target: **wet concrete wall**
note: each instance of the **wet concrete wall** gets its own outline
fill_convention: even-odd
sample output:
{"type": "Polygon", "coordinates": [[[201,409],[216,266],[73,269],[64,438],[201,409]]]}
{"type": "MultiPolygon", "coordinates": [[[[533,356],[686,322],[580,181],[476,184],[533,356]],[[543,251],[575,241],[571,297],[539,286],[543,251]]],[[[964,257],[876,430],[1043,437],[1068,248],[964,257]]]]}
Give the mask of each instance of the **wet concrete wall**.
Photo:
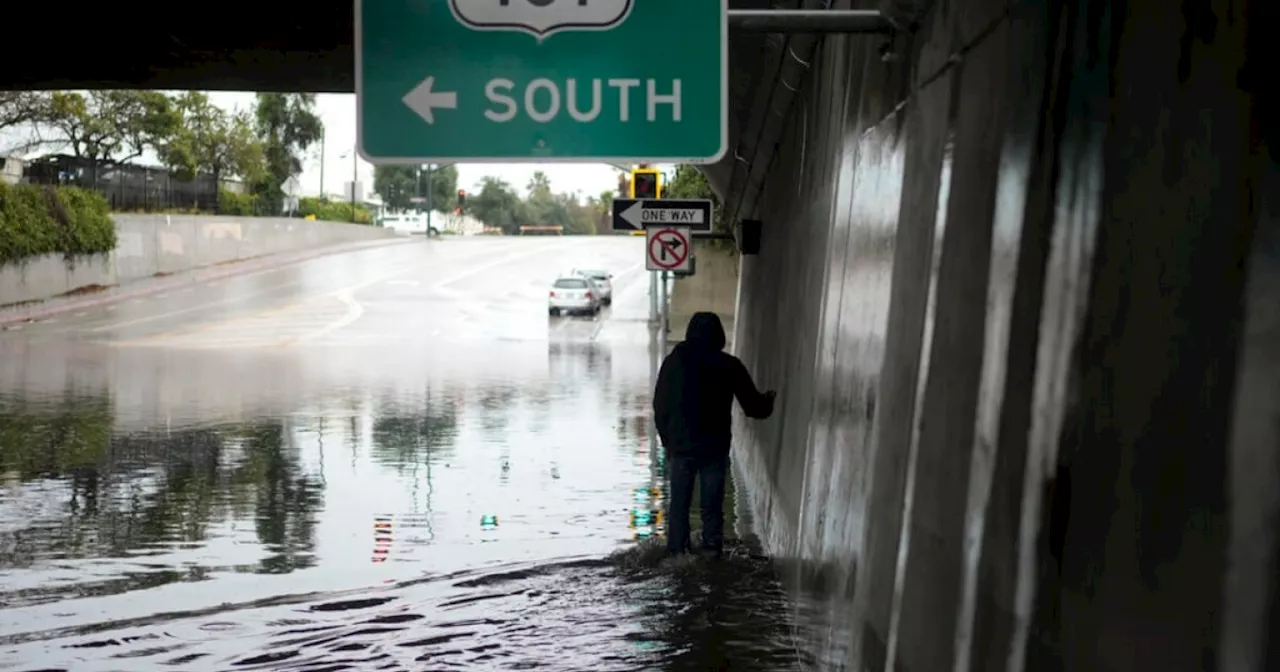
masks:
{"type": "Polygon", "coordinates": [[[708,171],[730,207],[764,221],[763,252],[742,260],[735,348],[763,386],[781,390],[775,416],[765,423],[736,419],[738,474],[745,479],[766,548],[783,561],[796,589],[799,629],[820,664],[859,670],[1260,670],[1276,613],[1274,522],[1280,357],[1276,352],[1276,220],[1260,194],[1280,193],[1260,141],[1261,111],[1245,87],[1246,2],[1112,2],[955,0],[883,4],[911,29],[887,43],[858,36],[825,37],[811,56],[782,53],[807,67],[776,144],[743,172],[761,181],[729,179],[724,165],[708,171]]]}
{"type": "Polygon", "coordinates": [[[0,268],[0,305],[43,299],[92,285],[109,286],[158,275],[274,254],[299,251],[323,246],[393,237],[395,231],[370,226],[285,218],[267,218],[117,214],[113,216],[117,229],[118,247],[110,254],[66,260],[60,255],[45,255],[20,264],[0,268]]]}
{"type": "Polygon", "coordinates": [[[690,319],[694,313],[702,311],[714,312],[721,318],[727,332],[731,333],[733,328],[738,284],[738,273],[740,256],[728,241],[694,240],[694,251],[696,266],[694,275],[675,279],[672,285],[668,318],[670,333],[669,342],[674,343],[683,340],[690,319]]]}

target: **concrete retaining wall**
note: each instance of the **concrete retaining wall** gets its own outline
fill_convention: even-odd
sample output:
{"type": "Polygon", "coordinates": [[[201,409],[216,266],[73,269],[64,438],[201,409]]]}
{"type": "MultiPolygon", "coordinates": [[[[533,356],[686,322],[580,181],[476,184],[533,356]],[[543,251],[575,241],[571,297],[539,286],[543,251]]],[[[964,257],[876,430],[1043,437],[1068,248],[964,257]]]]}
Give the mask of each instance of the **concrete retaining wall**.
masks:
{"type": "Polygon", "coordinates": [[[361,225],[282,218],[225,217],[202,215],[144,215],[118,214],[113,216],[117,228],[118,242],[116,250],[109,254],[78,258],[69,263],[60,255],[47,255],[31,259],[23,263],[0,268],[0,306],[48,298],[90,286],[111,286],[149,277],[273,254],[298,251],[330,245],[395,237],[393,230],[361,225]]]}
{"type": "Polygon", "coordinates": [[[739,256],[731,245],[719,242],[695,239],[694,248],[696,263],[696,273],[692,276],[676,279],[673,283],[668,317],[671,343],[683,340],[689,319],[697,311],[714,311],[723,321],[728,336],[732,339],[738,283],[739,256]]]}
{"type": "MultiPolygon", "coordinates": [[[[780,390],[776,415],[766,422],[735,420],[736,460],[768,551],[783,562],[801,597],[797,617],[821,668],[867,670],[1260,670],[1267,626],[1223,628],[1222,623],[1261,623],[1276,586],[1262,579],[1279,564],[1263,548],[1274,544],[1274,488],[1276,395],[1261,388],[1279,379],[1270,317],[1275,291],[1244,294],[1251,232],[1258,223],[1259,166],[1248,128],[1259,121],[1236,78],[1245,54],[1242,6],[1214,2],[1187,25],[1159,3],[958,1],[933,5],[916,34],[887,44],[861,36],[826,36],[814,56],[782,139],[759,152],[766,177],[757,206],[739,215],[764,220],[763,253],[742,259],[735,348],[762,386],[780,390]],[[1228,486],[1228,462],[1243,455],[1258,473],[1228,486]],[[1238,380],[1241,339],[1259,346],[1245,354],[1263,370],[1238,380]],[[1228,542],[1228,497],[1249,534],[1228,542]],[[1188,25],[1216,25],[1191,38],[1188,25]],[[1251,397],[1234,406],[1236,384],[1251,397]]],[[[753,198],[758,185],[733,181],[726,206],[753,198]]]]}

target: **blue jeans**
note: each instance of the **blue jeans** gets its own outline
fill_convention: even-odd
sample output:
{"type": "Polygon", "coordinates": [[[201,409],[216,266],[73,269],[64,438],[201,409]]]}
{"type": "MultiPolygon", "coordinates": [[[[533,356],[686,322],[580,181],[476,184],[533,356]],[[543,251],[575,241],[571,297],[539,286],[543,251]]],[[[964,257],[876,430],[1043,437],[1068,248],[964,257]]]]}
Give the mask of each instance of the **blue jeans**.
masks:
{"type": "Polygon", "coordinates": [[[723,509],[730,456],[714,457],[679,455],[672,455],[668,464],[669,484],[667,518],[667,548],[669,553],[684,553],[691,549],[690,516],[695,480],[700,480],[701,491],[700,504],[702,527],[702,549],[717,552],[723,549],[723,509]]]}

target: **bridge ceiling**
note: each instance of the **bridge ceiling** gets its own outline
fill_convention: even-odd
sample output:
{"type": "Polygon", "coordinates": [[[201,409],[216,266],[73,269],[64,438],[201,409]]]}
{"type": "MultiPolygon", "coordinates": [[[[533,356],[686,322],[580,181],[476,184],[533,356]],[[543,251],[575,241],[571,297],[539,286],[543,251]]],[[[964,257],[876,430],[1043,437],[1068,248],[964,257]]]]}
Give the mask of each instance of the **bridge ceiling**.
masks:
{"type": "MultiPolygon", "coordinates": [[[[0,68],[0,89],[51,89],[128,88],[351,93],[354,88],[352,0],[225,0],[213,4],[163,3],[158,4],[76,3],[73,8],[59,5],[32,6],[23,24],[34,28],[7,31],[7,67],[0,68]]],[[[751,122],[746,118],[766,53],[777,57],[781,50],[779,37],[755,34],[734,34],[731,38],[731,149],[726,162],[706,170],[718,192],[724,192],[741,128],[751,122]]],[[[799,6],[799,0],[729,0],[734,9],[760,9],[799,6]]]]}

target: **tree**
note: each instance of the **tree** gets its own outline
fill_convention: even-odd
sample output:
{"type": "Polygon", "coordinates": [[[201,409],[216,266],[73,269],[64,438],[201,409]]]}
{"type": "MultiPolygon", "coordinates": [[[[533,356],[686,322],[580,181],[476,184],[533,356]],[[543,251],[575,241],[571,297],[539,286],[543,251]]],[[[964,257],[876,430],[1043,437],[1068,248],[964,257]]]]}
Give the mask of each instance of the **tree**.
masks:
{"type": "Polygon", "coordinates": [[[187,92],[177,97],[173,102],[182,122],[168,142],[159,152],[162,162],[177,173],[183,179],[192,179],[198,172],[210,173],[217,181],[234,176],[251,183],[260,180],[265,172],[262,146],[255,136],[252,117],[243,113],[229,113],[211,102],[206,94],[198,92],[187,92]]]}
{"type": "Polygon", "coordinates": [[[597,196],[588,196],[584,207],[589,211],[595,226],[594,232],[607,231],[611,229],[610,219],[615,192],[610,190],[605,190],[597,196]]]}
{"type": "Polygon", "coordinates": [[[548,176],[541,171],[535,171],[527,186],[528,196],[525,202],[530,225],[543,226],[562,226],[566,232],[575,232],[575,227],[569,204],[570,200],[576,204],[576,197],[554,194],[548,176]]]}
{"type": "Polygon", "coordinates": [[[714,228],[721,228],[721,219],[723,212],[718,196],[714,193],[702,172],[692,165],[683,164],[678,166],[672,179],[666,186],[664,190],[664,197],[684,199],[709,199],[713,201],[715,213],[714,228]]]}
{"type": "Polygon", "coordinates": [[[552,194],[550,181],[548,176],[543,171],[535,171],[531,177],[527,185],[530,200],[536,200],[542,198],[549,198],[552,194]]]}
{"type": "Polygon", "coordinates": [[[599,219],[598,207],[593,197],[588,197],[587,202],[583,204],[578,193],[571,194],[561,194],[557,196],[567,220],[564,231],[568,234],[579,235],[593,235],[597,233],[597,223],[599,219]]]}
{"type": "Polygon", "coordinates": [[[718,200],[702,172],[692,165],[682,164],[677,166],[674,176],[664,189],[664,196],[683,199],[707,199],[718,200]]]}
{"type": "Polygon", "coordinates": [[[488,226],[500,228],[507,235],[518,234],[520,226],[560,226],[565,234],[592,235],[598,232],[608,212],[608,205],[602,203],[602,197],[612,201],[612,192],[607,192],[600,197],[588,197],[584,202],[579,192],[554,193],[547,175],[536,171],[528,184],[528,196],[524,199],[505,181],[492,177],[483,177],[479,193],[468,194],[469,211],[488,226]]]}
{"type": "Polygon", "coordinates": [[[457,193],[459,188],[457,166],[451,164],[442,166],[435,166],[423,169],[423,185],[429,185],[430,193],[430,203],[433,208],[439,210],[451,210],[457,206],[457,193]]]}
{"type": "Polygon", "coordinates": [[[48,95],[40,92],[20,92],[0,91],[0,130],[13,126],[37,122],[42,119],[47,110],[48,95]]]}
{"type": "Polygon", "coordinates": [[[527,213],[526,206],[512,187],[503,180],[486,175],[482,180],[479,192],[468,194],[468,207],[473,216],[488,226],[501,228],[505,234],[516,234],[520,226],[527,223],[527,213]]]}
{"type": "Polygon", "coordinates": [[[418,195],[418,166],[376,165],[374,171],[374,178],[373,189],[388,207],[395,210],[409,210],[413,204],[410,199],[418,195]]]}
{"type": "Polygon", "coordinates": [[[24,153],[31,150],[43,142],[39,135],[40,123],[48,118],[50,94],[42,92],[18,92],[0,91],[0,136],[24,126],[32,133],[32,137],[7,147],[0,147],[0,154],[15,153],[24,153]]]}
{"type": "Polygon", "coordinates": [[[601,192],[596,200],[598,205],[597,206],[603,215],[611,212],[613,202],[615,198],[615,193],[612,191],[606,190],[601,192]]]}
{"type": "Polygon", "coordinates": [[[51,94],[43,121],[56,132],[74,156],[98,163],[126,163],[142,155],[149,149],[161,149],[181,125],[181,117],[171,99],[163,93],[152,91],[92,90],[85,95],[75,92],[55,92],[51,94]]]}
{"type": "Polygon", "coordinates": [[[314,110],[315,94],[258,93],[255,114],[255,124],[258,140],[261,144],[265,163],[263,176],[254,185],[254,191],[270,202],[277,203],[281,201],[283,184],[302,172],[302,156],[305,151],[323,136],[323,124],[314,110]]]}
{"type": "Polygon", "coordinates": [[[388,206],[396,210],[425,209],[428,202],[414,203],[411,199],[417,197],[427,198],[429,191],[429,205],[436,210],[448,210],[456,206],[457,196],[457,167],[451,164],[443,166],[375,166],[374,177],[374,189],[388,206]]]}

